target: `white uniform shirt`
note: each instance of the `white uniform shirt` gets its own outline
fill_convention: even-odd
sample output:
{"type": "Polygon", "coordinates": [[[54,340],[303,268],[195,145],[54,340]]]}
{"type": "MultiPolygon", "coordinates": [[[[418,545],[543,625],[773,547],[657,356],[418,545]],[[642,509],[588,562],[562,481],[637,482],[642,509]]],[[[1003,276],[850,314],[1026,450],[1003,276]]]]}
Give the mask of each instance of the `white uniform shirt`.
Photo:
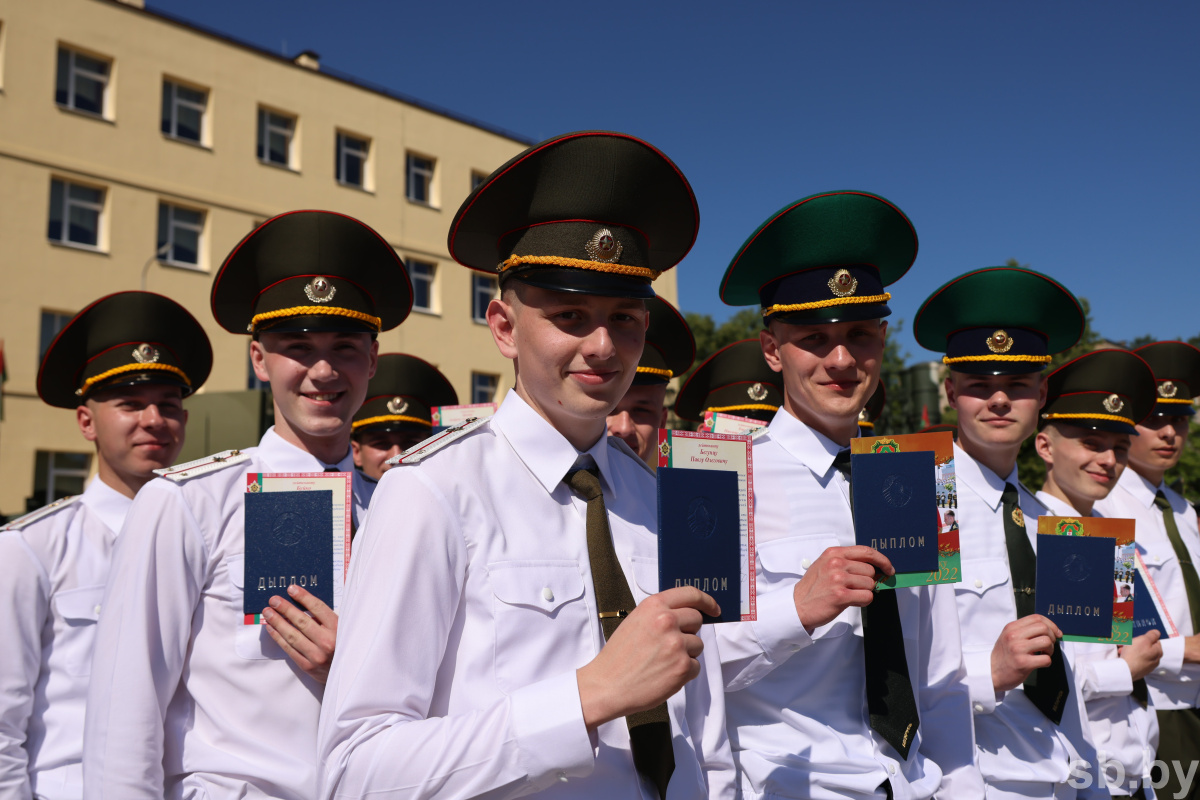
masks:
{"type": "MultiPolygon", "coordinates": [[[[323,689],[294,664],[259,625],[243,625],[244,502],[245,474],[251,472],[318,472],[325,468],[314,456],[284,441],[271,428],[245,461],[178,482],[160,477],[141,489],[128,515],[114,559],[97,638],[84,742],[85,797],[117,800],[158,797],[215,800],[267,797],[306,800],[316,795],[316,731],[323,689]]],[[[356,512],[361,520],[363,488],[355,478],[356,512]]],[[[336,467],[353,472],[349,453],[336,467]]]]}
{"type": "Polygon", "coordinates": [[[856,544],[846,480],[832,465],[839,446],[781,409],[754,443],[755,523],[757,553],[758,621],[719,626],[718,636],[725,665],[729,732],[744,798],[880,798],[879,785],[890,780],[896,800],[979,797],[984,789],[974,762],[971,716],[952,588],[931,586],[896,590],[908,668],[921,720],[907,761],[871,729],[865,701],[865,667],[860,608],[850,608],[809,636],[798,619],[793,600],[794,583],[827,548],[856,544]]]}
{"type": "MultiPolygon", "coordinates": [[[[575,670],[594,660],[603,643],[589,565],[586,537],[586,503],[561,482],[581,454],[512,391],[496,414],[479,428],[415,464],[393,467],[380,481],[367,523],[359,533],[319,733],[323,797],[421,798],[516,797],[541,792],[546,798],[651,798],[633,766],[626,721],[619,717],[589,734],[583,720],[575,670]]],[[[703,627],[702,673],[668,700],[676,762],[667,798],[733,797],[732,762],[725,733],[720,664],[711,625],[703,627]]],[[[636,601],[658,590],[655,481],[644,465],[621,441],[603,436],[587,453],[599,468],[614,548],[636,601]]]]}
{"type": "MultiPolygon", "coordinates": [[[[1115,780],[1119,775],[1114,768],[1105,773],[1111,792],[1116,795],[1130,795],[1130,781],[1149,777],[1159,737],[1157,718],[1153,706],[1143,707],[1132,695],[1133,679],[1127,663],[1120,656],[1116,645],[1079,642],[1069,642],[1064,645],[1075,670],[1075,680],[1085,704],[1092,737],[1101,763],[1112,760],[1120,763],[1125,777],[1118,785],[1115,780]]],[[[1040,490],[1036,496],[1050,516],[1079,516],[1078,511],[1060,499],[1040,490]]],[[[1027,518],[1026,523],[1031,535],[1036,536],[1037,519],[1027,518]]],[[[1153,792],[1148,785],[1146,791],[1153,792]]]]}
{"type": "Polygon", "coordinates": [[[81,495],[51,510],[34,511],[27,523],[19,519],[0,529],[0,657],[0,798],[30,798],[32,791],[50,800],[81,798],[84,713],[95,633],[113,547],[132,500],[95,478],[81,495]]]}
{"type": "Polygon", "coordinates": [[[1160,488],[1171,504],[1177,528],[1194,565],[1200,565],[1200,540],[1195,509],[1173,490],[1165,486],[1154,486],[1130,468],[1126,468],[1108,497],[1096,504],[1096,511],[1107,517],[1135,518],[1137,542],[1147,568],[1159,591],[1180,636],[1162,639],[1163,656],[1159,666],[1147,679],[1152,705],[1160,711],[1200,707],[1200,664],[1183,662],[1185,637],[1195,634],[1182,573],[1174,550],[1167,535],[1162,511],[1154,503],[1155,494],[1160,488]]]}
{"type": "MultiPolygon", "coordinates": [[[[1070,696],[1059,725],[1054,725],[1025,695],[1021,686],[1000,694],[993,687],[990,656],[1004,626],[1018,619],[1004,531],[1002,493],[1007,482],[1019,488],[1021,510],[1028,522],[1047,512],[1018,480],[1016,468],[1003,480],[955,444],[955,460],[961,552],[962,583],[955,584],[965,660],[969,676],[979,767],[988,786],[987,798],[1107,798],[1110,794],[1095,778],[1096,752],[1083,720],[1086,715],[1080,691],[1074,683],[1069,652],[1066,661],[1070,696]],[[1076,790],[1066,782],[1072,778],[1072,761],[1081,759],[1090,766],[1076,768],[1076,774],[1087,778],[1088,787],[1076,790]]],[[[1030,539],[1036,552],[1036,535],[1030,539]]]]}

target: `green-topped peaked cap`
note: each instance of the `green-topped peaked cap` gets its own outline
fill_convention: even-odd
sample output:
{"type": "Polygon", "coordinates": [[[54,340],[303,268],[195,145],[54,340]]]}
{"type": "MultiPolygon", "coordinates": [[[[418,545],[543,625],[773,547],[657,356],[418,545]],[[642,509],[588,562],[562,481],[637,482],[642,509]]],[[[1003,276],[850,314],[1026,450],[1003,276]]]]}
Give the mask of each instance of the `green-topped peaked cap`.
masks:
{"type": "Polygon", "coordinates": [[[487,273],[556,291],[646,299],[655,296],[650,283],[662,272],[678,265],[694,244],[698,230],[698,208],[691,186],[676,165],[660,151],[634,136],[609,131],[585,131],[558,136],[528,148],[492,173],[464,200],[451,223],[448,236],[448,252],[459,264],[487,273]]]}
{"type": "Polygon", "coordinates": [[[111,387],[153,383],[179,386],[184,397],[189,396],[205,382],[211,370],[213,355],[209,340],[202,326],[183,306],[164,296],[144,291],[127,291],[108,295],[93,302],[70,320],[53,341],[43,357],[37,377],[37,393],[49,405],[64,408],[74,408],[82,404],[95,391],[111,387]]]}
{"type": "Polygon", "coordinates": [[[930,295],[917,312],[913,326],[916,341],[928,350],[946,354],[942,361],[958,372],[995,375],[1040,372],[1055,354],[1075,346],[1082,334],[1085,321],[1083,310],[1074,295],[1054,279],[1030,269],[1000,266],[971,271],[949,281],[930,295]]]}
{"type": "Polygon", "coordinates": [[[770,420],[783,402],[784,392],[781,374],[772,370],[765,362],[759,339],[754,338],[733,343],[717,351],[698,367],[681,389],[676,400],[675,412],[680,418],[696,421],[702,420],[705,411],[722,412],[755,419],[766,422],[770,420]]]}
{"type": "Polygon", "coordinates": [[[1157,388],[1157,400],[1154,413],[1176,416],[1191,416],[1194,412],[1194,401],[1200,394],[1200,350],[1186,342],[1174,341],[1162,341],[1143,346],[1133,351],[1146,361],[1154,372],[1157,388]]]}
{"type": "Polygon", "coordinates": [[[1085,354],[1062,365],[1047,376],[1047,399],[1039,417],[1039,429],[1051,422],[1060,422],[1085,428],[1136,435],[1136,425],[1153,413],[1156,397],[1154,375],[1149,365],[1135,353],[1119,349],[1104,349],[1085,354]]]}
{"type": "Polygon", "coordinates": [[[680,376],[690,368],[695,358],[695,341],[687,323],[676,308],[659,296],[645,301],[650,316],[643,353],[632,385],[665,385],[674,377],[680,376]]]}
{"type": "Polygon", "coordinates": [[[353,416],[352,429],[356,434],[366,429],[386,431],[406,430],[415,427],[428,431],[432,426],[432,407],[458,404],[457,394],[450,382],[435,366],[416,356],[398,353],[380,354],[375,375],[368,383],[366,397],[359,411],[353,416]]]}
{"type": "Polygon", "coordinates": [[[874,423],[882,413],[886,403],[886,391],[881,380],[868,400],[865,406],[860,412],[858,418],[858,424],[861,435],[869,435],[874,427],[874,423]]]}
{"type": "Polygon", "coordinates": [[[720,290],[721,300],[731,305],[760,304],[764,318],[799,324],[816,324],[882,318],[891,313],[884,287],[900,279],[914,263],[919,245],[913,224],[899,208],[879,195],[858,191],[835,191],[809,196],[786,206],[761,225],[740,248],[723,277],[720,290]]]}

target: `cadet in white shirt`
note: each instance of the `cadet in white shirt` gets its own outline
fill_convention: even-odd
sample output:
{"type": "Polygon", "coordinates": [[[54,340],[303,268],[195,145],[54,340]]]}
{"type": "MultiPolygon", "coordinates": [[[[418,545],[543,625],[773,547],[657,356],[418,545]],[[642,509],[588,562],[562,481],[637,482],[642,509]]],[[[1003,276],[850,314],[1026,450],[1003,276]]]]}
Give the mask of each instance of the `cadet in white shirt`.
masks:
{"type": "Polygon", "coordinates": [[[1161,731],[1157,760],[1166,766],[1166,776],[1156,765],[1154,778],[1159,797],[1200,797],[1200,635],[1200,582],[1196,565],[1200,563],[1200,536],[1195,509],[1166,483],[1163,476],[1177,464],[1187,441],[1196,396],[1200,396],[1200,350],[1184,342],[1159,342],[1134,350],[1152,367],[1158,388],[1154,414],[1139,424],[1129,452],[1129,468],[1121,476],[1115,490],[1095,507],[1104,516],[1136,519],[1138,548],[1145,547],[1144,560],[1180,635],[1162,640],[1162,660],[1146,679],[1161,731]]]}
{"type": "MultiPolygon", "coordinates": [[[[1094,504],[1107,496],[1126,467],[1131,436],[1137,436],[1135,425],[1149,416],[1155,406],[1155,381],[1151,369],[1141,358],[1125,350],[1110,349],[1092,352],[1068,362],[1047,376],[1047,401],[1041,412],[1035,447],[1046,465],[1046,481],[1036,496],[1051,516],[1092,517],[1094,504]]],[[[1092,736],[1107,786],[1114,796],[1154,797],[1154,793],[1147,781],[1160,734],[1153,708],[1149,706],[1145,676],[1157,667],[1162,654],[1158,630],[1134,637],[1128,646],[1077,642],[1063,644],[1075,671],[1075,681],[1085,702],[1092,736]]],[[[1030,537],[1036,536],[1037,518],[1026,517],[1030,537]]]]}
{"type": "Polygon", "coordinates": [[[975,724],[977,757],[990,800],[1017,798],[1093,798],[1110,796],[1095,772],[1096,754],[1085,720],[1083,702],[1057,641],[1062,633],[1052,621],[1034,612],[1035,551],[1024,522],[1047,512],[1017,478],[1016,457],[1022,442],[1033,433],[1047,390],[1041,371],[1052,356],[1078,342],[1085,319],[1075,296],[1048,277],[1027,269],[996,267],[969,272],[948,282],[925,301],[914,320],[914,333],[920,345],[943,354],[950,371],[945,383],[949,404],[958,411],[958,440],[955,450],[962,579],[955,588],[975,724]]]}
{"type": "Polygon", "coordinates": [[[529,149],[498,169],[463,203],[450,227],[449,252],[458,262],[482,272],[501,271],[501,297],[488,308],[488,323],[501,354],[515,361],[516,383],[495,416],[407,452],[380,483],[352,565],[341,629],[321,719],[322,797],[505,798],[535,794],[563,798],[732,798],[733,788],[718,658],[710,627],[701,630],[701,612],[716,613],[714,600],[691,586],[657,592],[655,483],[646,465],[617,438],[606,436],[605,418],[628,389],[642,354],[652,279],[681,260],[694,241],[699,218],[690,186],[669,159],[645,143],[624,134],[592,132],[560,136],[529,149]]]}
{"type": "MultiPolygon", "coordinates": [[[[86,721],[84,755],[85,798],[171,798],[311,800],[316,794],[316,732],[324,680],[335,643],[338,616],[316,597],[295,584],[286,588],[289,599],[273,596],[260,624],[246,624],[243,611],[245,475],[249,472],[354,472],[349,442],[352,416],[362,403],[377,357],[376,333],[399,325],[411,307],[411,288],[396,252],[369,227],[342,214],[301,210],[272,218],[254,231],[227,257],[213,284],[212,305],[217,322],[228,331],[254,333],[249,352],[257,377],[271,384],[276,420],[257,448],[231,451],[169,470],[142,489],[129,512],[114,559],[97,638],[86,721]]],[[[370,485],[355,473],[353,519],[361,520],[370,496],[370,485]]]]}
{"type": "Polygon", "coordinates": [[[0,705],[0,797],[26,800],[34,795],[51,800],[78,800],[83,794],[82,766],[84,714],[96,628],[112,551],[134,495],[161,468],[171,465],[183,446],[186,417],[181,400],[205,382],[212,365],[212,351],[202,327],[183,307],[161,295],[132,291],[109,295],[91,304],[70,321],[44,354],[37,381],[39,395],[48,405],[74,410],[82,436],[96,447],[97,473],[81,496],[62,499],[0,528],[0,705]]]}
{"type": "MultiPolygon", "coordinates": [[[[767,327],[761,334],[761,353],[769,367],[783,377],[784,404],[753,444],[757,557],[758,621],[722,627],[718,634],[726,676],[729,729],[743,797],[832,799],[979,797],[984,789],[975,763],[970,710],[952,588],[931,586],[874,592],[877,576],[894,573],[888,558],[873,548],[857,546],[850,500],[849,444],[858,433],[858,418],[878,384],[890,308],[884,287],[906,274],[917,254],[917,236],[907,217],[886,199],[863,192],[834,192],[807,197],[783,209],[757,229],[735,257],[722,281],[721,298],[734,306],[760,302],[767,327]]],[[[761,402],[766,392],[758,384],[741,385],[742,401],[761,402]]]]}

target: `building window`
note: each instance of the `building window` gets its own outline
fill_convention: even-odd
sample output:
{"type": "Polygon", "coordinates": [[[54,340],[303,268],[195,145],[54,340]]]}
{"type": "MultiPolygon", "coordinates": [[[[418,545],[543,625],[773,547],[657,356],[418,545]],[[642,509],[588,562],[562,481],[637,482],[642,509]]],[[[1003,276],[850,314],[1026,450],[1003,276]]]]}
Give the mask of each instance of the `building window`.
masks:
{"type": "Polygon", "coordinates": [[[39,451],[35,452],[35,479],[34,494],[28,505],[35,509],[60,498],[83,493],[85,482],[90,472],[91,454],[85,453],[39,451]]]}
{"type": "Polygon", "coordinates": [[[409,200],[427,205],[433,205],[432,190],[435,160],[410,153],[408,153],[406,159],[407,168],[406,195],[409,200]]]}
{"type": "Polygon", "coordinates": [[[95,248],[100,247],[100,233],[105,193],[104,189],[85,186],[52,178],[49,215],[48,238],[52,241],[75,244],[95,248]]]}
{"type": "Polygon", "coordinates": [[[406,264],[413,290],[414,301],[413,306],[414,310],[434,312],[434,282],[436,274],[436,264],[413,259],[406,259],[406,264]]]}
{"type": "Polygon", "coordinates": [[[163,80],[161,129],[163,133],[174,138],[201,143],[204,137],[204,118],[206,113],[208,93],[203,90],[191,88],[168,80],[163,80]]]}
{"type": "Polygon", "coordinates": [[[163,262],[174,265],[197,267],[201,264],[201,250],[205,217],[205,212],[180,207],[160,202],[158,213],[158,251],[163,262]]]}
{"type": "Polygon", "coordinates": [[[42,310],[40,320],[39,345],[39,352],[38,359],[40,363],[46,352],[58,334],[74,316],[73,314],[61,312],[42,310]]]}
{"type": "Polygon", "coordinates": [[[291,168],[292,163],[291,154],[296,118],[259,107],[258,118],[258,132],[257,155],[260,161],[291,168]]]}
{"type": "Polygon", "coordinates": [[[369,149],[369,140],[364,139],[338,132],[336,139],[336,177],[339,183],[362,188],[367,188],[366,174],[369,149]]]}
{"type": "Polygon", "coordinates": [[[498,376],[490,374],[472,372],[471,379],[471,403],[490,403],[495,401],[498,384],[498,376]]]}
{"type": "Polygon", "coordinates": [[[105,98],[109,79],[110,63],[60,46],[57,57],[56,102],[60,106],[101,116],[105,115],[105,98]]]}
{"type": "Polygon", "coordinates": [[[486,275],[472,274],[472,319],[476,322],[487,324],[487,309],[491,301],[496,298],[497,288],[497,279],[486,275]]]}
{"type": "Polygon", "coordinates": [[[488,174],[475,170],[471,172],[470,190],[473,191],[479,186],[488,178],[488,174]]]}

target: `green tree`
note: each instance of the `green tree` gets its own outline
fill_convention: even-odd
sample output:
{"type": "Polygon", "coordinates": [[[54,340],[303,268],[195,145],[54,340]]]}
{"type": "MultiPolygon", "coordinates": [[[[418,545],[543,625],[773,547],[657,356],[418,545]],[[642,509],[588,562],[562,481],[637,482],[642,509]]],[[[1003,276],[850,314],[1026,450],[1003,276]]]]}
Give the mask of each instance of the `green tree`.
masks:
{"type": "Polygon", "coordinates": [[[696,341],[696,357],[692,367],[681,380],[680,385],[711,355],[727,345],[749,338],[756,338],[763,327],[761,314],[758,307],[740,309],[718,326],[710,315],[693,312],[684,312],[683,316],[688,324],[696,341]]]}

